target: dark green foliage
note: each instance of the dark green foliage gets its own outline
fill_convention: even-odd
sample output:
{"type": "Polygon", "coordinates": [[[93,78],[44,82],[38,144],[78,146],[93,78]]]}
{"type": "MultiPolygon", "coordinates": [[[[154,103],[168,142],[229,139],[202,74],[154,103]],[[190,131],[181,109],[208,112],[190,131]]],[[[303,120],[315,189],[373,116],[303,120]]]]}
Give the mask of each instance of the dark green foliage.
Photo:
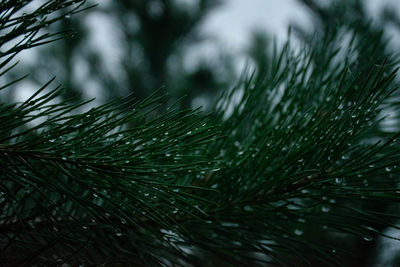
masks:
{"type": "MultiPolygon", "coordinates": [[[[399,185],[398,176],[400,168],[399,133],[397,129],[386,129],[383,123],[388,110],[398,115],[398,107],[395,56],[378,56],[384,43],[381,33],[367,43],[352,29],[334,31],[321,38],[313,39],[295,53],[288,43],[281,49],[274,47],[273,52],[263,54],[256,45],[255,54],[264,56],[257,62],[260,68],[249,75],[245,74],[236,86],[222,94],[212,113],[207,115],[195,110],[179,110],[176,105],[162,111],[158,106],[166,104],[159,92],[137,103],[130,96],[81,112],[86,103],[72,105],[61,99],[62,89],[50,89],[51,82],[46,84],[24,103],[0,104],[0,263],[6,266],[75,266],[80,264],[106,266],[157,265],[230,266],[308,266],[334,266],[347,265],[358,258],[354,253],[357,245],[367,243],[381,235],[386,227],[398,228],[394,222],[398,217],[399,185]],[[363,66],[354,54],[362,55],[363,66]]],[[[37,17],[50,10],[38,10],[30,15],[26,29],[35,25],[37,17]]],[[[65,1],[47,1],[52,12],[64,7],[65,1]]],[[[2,16],[19,4],[1,2],[2,16]]],[[[5,25],[14,19],[15,15],[3,20],[5,25]]],[[[9,67],[5,62],[2,67],[2,74],[9,67]]],[[[7,41],[2,41],[0,47],[3,52],[7,41]]],[[[79,7],[81,0],[69,8],[79,7]]],[[[398,126],[398,117],[393,116],[394,121],[398,126]]]]}
{"type": "MultiPolygon", "coordinates": [[[[179,208],[180,212],[196,214],[196,206],[210,201],[188,194],[190,191],[207,190],[191,186],[191,179],[183,175],[188,171],[198,173],[202,170],[212,171],[212,167],[200,153],[204,146],[215,134],[211,127],[205,125],[207,120],[190,111],[178,112],[174,109],[159,115],[157,120],[152,119],[157,97],[133,106],[129,101],[119,100],[81,114],[68,114],[78,107],[48,102],[61,92],[57,90],[24,103],[12,111],[12,106],[4,106],[2,112],[5,131],[16,130],[1,139],[2,219],[3,236],[2,240],[4,261],[17,264],[31,260],[44,263],[53,260],[54,255],[63,260],[75,252],[76,263],[92,259],[96,261],[109,261],[108,253],[122,253],[118,250],[107,251],[113,240],[121,238],[122,242],[141,251],[131,251],[125,258],[120,254],[119,259],[127,261],[132,253],[152,250],[150,246],[162,237],[161,233],[154,233],[154,226],[167,228],[178,219],[174,215],[179,208]],[[45,117],[45,121],[27,129],[17,130],[29,121],[45,117]],[[141,235],[146,235],[150,243],[136,247],[135,242],[142,243],[141,235]],[[13,123],[14,117],[23,116],[21,121],[13,123]],[[190,133],[186,132],[189,127],[197,128],[190,133]],[[81,245],[88,245],[88,250],[82,250],[81,245]],[[118,112],[129,107],[131,111],[118,112]],[[123,129],[128,122],[130,129],[123,129]],[[112,238],[105,242],[104,238],[112,238]]],[[[123,246],[117,242],[116,247],[123,246]]]]}
{"type": "MultiPolygon", "coordinates": [[[[390,32],[386,31],[387,22],[395,22],[397,18],[392,11],[390,15],[384,13],[379,17],[372,20],[368,13],[366,3],[358,0],[344,1],[331,1],[329,4],[311,0],[302,1],[312,12],[312,17],[315,21],[313,31],[317,31],[317,34],[311,33],[307,33],[295,27],[305,41],[312,45],[311,39],[320,39],[324,45],[319,57],[324,58],[324,47],[327,46],[335,47],[344,44],[332,41],[332,36],[336,36],[339,32],[346,33],[351,33],[348,38],[353,40],[357,40],[359,44],[352,55],[354,63],[348,67],[352,74],[359,73],[360,79],[353,85],[360,87],[369,77],[368,73],[385,61],[389,68],[387,72],[398,66],[398,54],[394,54],[391,45],[393,36],[389,35],[390,32]]],[[[379,232],[384,230],[386,227],[377,224],[373,226],[378,232],[370,235],[372,240],[369,242],[355,242],[352,249],[352,260],[346,263],[350,266],[362,266],[371,265],[373,260],[377,260],[376,252],[379,242],[378,238],[379,232]]],[[[389,212],[397,212],[396,204],[393,205],[378,203],[374,200],[363,202],[363,207],[382,213],[389,212]]],[[[397,119],[393,122],[393,127],[380,127],[379,131],[383,130],[387,133],[379,133],[383,136],[387,135],[389,131],[395,133],[394,129],[398,129],[398,124],[397,119]]],[[[386,106],[380,116],[393,117],[398,117],[397,112],[386,106]]],[[[393,101],[397,102],[398,96],[398,92],[394,92],[393,101]]],[[[383,11],[388,10],[388,7],[383,7],[383,11]]],[[[396,264],[396,260],[391,263],[396,264]]],[[[397,105],[393,103],[390,105],[397,105]]]]}

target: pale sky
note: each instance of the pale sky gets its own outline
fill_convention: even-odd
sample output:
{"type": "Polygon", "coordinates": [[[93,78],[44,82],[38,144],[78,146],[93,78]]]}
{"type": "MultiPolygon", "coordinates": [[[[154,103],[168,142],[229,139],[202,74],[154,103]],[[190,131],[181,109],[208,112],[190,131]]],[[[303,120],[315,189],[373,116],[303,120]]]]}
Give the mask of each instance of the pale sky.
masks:
{"type": "Polygon", "coordinates": [[[223,42],[236,49],[241,48],[248,44],[249,35],[254,28],[274,35],[279,40],[284,40],[286,36],[289,23],[295,21],[305,26],[310,25],[307,13],[303,7],[295,0],[249,0],[245,1],[241,0],[226,0],[224,5],[213,11],[205,21],[202,28],[202,33],[206,35],[210,34],[216,36],[223,42]]]}
{"type": "MultiPolygon", "coordinates": [[[[203,36],[211,38],[207,41],[201,43],[197,46],[192,47],[188,52],[185,62],[186,68],[193,68],[196,63],[199,59],[212,58],[218,55],[218,48],[223,47],[225,51],[231,52],[236,55],[240,55],[244,48],[248,45],[252,31],[256,29],[264,32],[274,37],[280,43],[285,42],[287,35],[287,30],[290,23],[295,23],[303,27],[311,27],[312,23],[306,9],[296,0],[225,0],[221,6],[212,11],[204,21],[200,29],[203,36]]],[[[381,6],[387,4],[400,8],[400,0],[365,0],[367,3],[367,8],[372,17],[376,17],[381,10],[381,6]]],[[[245,59],[241,59],[239,65],[238,69],[242,68],[245,59]]],[[[400,40],[394,36],[394,40],[400,44],[400,40]]]]}
{"type": "MultiPolygon", "coordinates": [[[[211,35],[215,36],[225,45],[233,49],[237,49],[242,48],[248,44],[249,35],[253,29],[262,30],[276,37],[279,42],[285,40],[289,23],[295,22],[305,27],[312,25],[308,14],[302,5],[297,0],[225,0],[223,5],[215,10],[208,16],[204,22],[201,30],[204,35],[211,35]]],[[[367,3],[367,8],[372,17],[376,17],[382,5],[389,4],[400,9],[400,0],[365,0],[367,3]]]]}

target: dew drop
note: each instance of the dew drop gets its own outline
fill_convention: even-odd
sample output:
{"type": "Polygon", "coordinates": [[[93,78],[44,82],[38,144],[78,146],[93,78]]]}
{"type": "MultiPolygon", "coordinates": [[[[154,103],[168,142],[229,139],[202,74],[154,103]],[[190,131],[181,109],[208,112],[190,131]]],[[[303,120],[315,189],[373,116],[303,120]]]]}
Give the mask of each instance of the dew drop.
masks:
{"type": "Polygon", "coordinates": [[[214,184],[210,187],[213,189],[219,188],[218,187],[219,185],[218,184],[214,184]]]}
{"type": "Polygon", "coordinates": [[[242,243],[238,241],[234,241],[231,243],[237,246],[241,246],[242,244],[242,243]]]}
{"type": "Polygon", "coordinates": [[[391,172],[392,171],[392,167],[388,166],[384,169],[388,172],[391,172]]]}
{"type": "Polygon", "coordinates": [[[253,208],[251,206],[247,205],[244,207],[244,210],[248,212],[252,212],[253,210],[253,208]]]}
{"type": "Polygon", "coordinates": [[[239,224],[231,222],[223,222],[220,224],[224,227],[238,227],[239,225],[239,224]]]}
{"type": "Polygon", "coordinates": [[[305,223],[306,221],[306,219],[302,218],[298,218],[297,222],[298,221],[300,223],[305,223]]]}
{"type": "Polygon", "coordinates": [[[364,236],[363,239],[368,242],[373,240],[374,239],[370,236],[364,236]]]}
{"type": "Polygon", "coordinates": [[[299,229],[295,229],[294,234],[298,236],[300,236],[304,233],[303,230],[299,229]]]}
{"type": "Polygon", "coordinates": [[[326,213],[330,211],[330,207],[328,206],[322,206],[321,211],[322,209],[322,212],[326,213]]]}

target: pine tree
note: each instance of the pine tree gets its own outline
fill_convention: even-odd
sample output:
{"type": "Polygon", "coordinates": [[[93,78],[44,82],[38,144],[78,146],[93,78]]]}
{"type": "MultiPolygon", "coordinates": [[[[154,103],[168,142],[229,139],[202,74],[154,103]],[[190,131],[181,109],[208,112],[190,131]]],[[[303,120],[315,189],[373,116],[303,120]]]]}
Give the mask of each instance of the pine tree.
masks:
{"type": "MultiPolygon", "coordinates": [[[[398,130],[385,127],[385,119],[388,109],[393,113],[390,119],[398,125],[398,84],[395,79],[397,58],[391,55],[375,57],[383,43],[382,34],[366,41],[351,29],[347,31],[332,31],[323,38],[315,38],[298,50],[291,49],[289,40],[281,50],[276,47],[261,68],[248,75],[244,74],[236,86],[222,95],[211,113],[205,114],[197,110],[179,110],[176,104],[161,112],[165,99],[158,91],[143,101],[135,102],[130,96],[81,112],[87,102],[72,105],[58,97],[64,93],[60,87],[52,88],[52,80],[45,84],[23,103],[0,103],[0,264],[6,266],[68,266],[85,265],[96,266],[169,265],[217,266],[221,265],[244,266],[335,266],[347,264],[353,257],[354,243],[372,241],[386,227],[398,228],[394,222],[398,217],[400,155],[398,130]],[[382,212],[370,206],[371,201],[390,208],[382,212]],[[364,65],[360,67],[355,54],[361,55],[364,65]]],[[[84,0],[70,1],[48,0],[37,7],[38,0],[0,2],[0,23],[1,77],[15,69],[14,59],[21,51],[66,37],[67,33],[46,33],[45,28],[50,24],[85,9],[84,0]]],[[[23,77],[10,82],[3,81],[2,91],[8,90],[23,77]]]]}

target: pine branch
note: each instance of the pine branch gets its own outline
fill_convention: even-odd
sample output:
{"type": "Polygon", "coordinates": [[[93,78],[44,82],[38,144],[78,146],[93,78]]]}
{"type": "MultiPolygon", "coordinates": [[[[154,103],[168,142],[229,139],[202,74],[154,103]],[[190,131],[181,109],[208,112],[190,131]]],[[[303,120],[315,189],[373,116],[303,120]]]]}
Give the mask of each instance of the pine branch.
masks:
{"type": "MultiPolygon", "coordinates": [[[[384,226],[398,229],[394,220],[400,217],[394,212],[375,208],[370,202],[383,206],[395,204],[399,201],[399,133],[382,129],[383,114],[388,108],[398,113],[396,71],[393,67],[394,58],[381,62],[374,60],[376,49],[363,50],[367,66],[358,69],[354,54],[365,45],[362,40],[352,37],[348,46],[337,47],[347,37],[336,30],[327,38],[314,40],[311,46],[294,53],[288,42],[280,52],[274,52],[265,67],[244,78],[232,90],[228,90],[219,100],[214,113],[206,115],[196,110],[179,110],[174,106],[161,112],[159,106],[166,102],[158,92],[137,104],[131,97],[118,99],[85,112],[80,109],[89,103],[71,105],[57,99],[64,92],[58,87],[50,90],[51,80],[24,103],[0,104],[0,260],[9,266],[30,265],[80,264],[101,265],[209,265],[261,265],[274,264],[289,266],[302,264],[332,266],[340,265],[349,254],[347,247],[339,243],[369,242],[382,233],[384,226]]],[[[3,30],[15,26],[0,43],[2,49],[7,42],[30,31],[35,24],[34,17],[54,11],[70,1],[49,1],[26,18],[29,23],[12,18],[28,2],[1,3],[3,30]]],[[[2,73],[9,71],[10,58],[26,47],[27,38],[16,44],[1,67],[2,73]]],[[[382,44],[381,34],[376,42],[382,44]]],[[[44,43],[42,38],[36,44],[44,43]]]]}

